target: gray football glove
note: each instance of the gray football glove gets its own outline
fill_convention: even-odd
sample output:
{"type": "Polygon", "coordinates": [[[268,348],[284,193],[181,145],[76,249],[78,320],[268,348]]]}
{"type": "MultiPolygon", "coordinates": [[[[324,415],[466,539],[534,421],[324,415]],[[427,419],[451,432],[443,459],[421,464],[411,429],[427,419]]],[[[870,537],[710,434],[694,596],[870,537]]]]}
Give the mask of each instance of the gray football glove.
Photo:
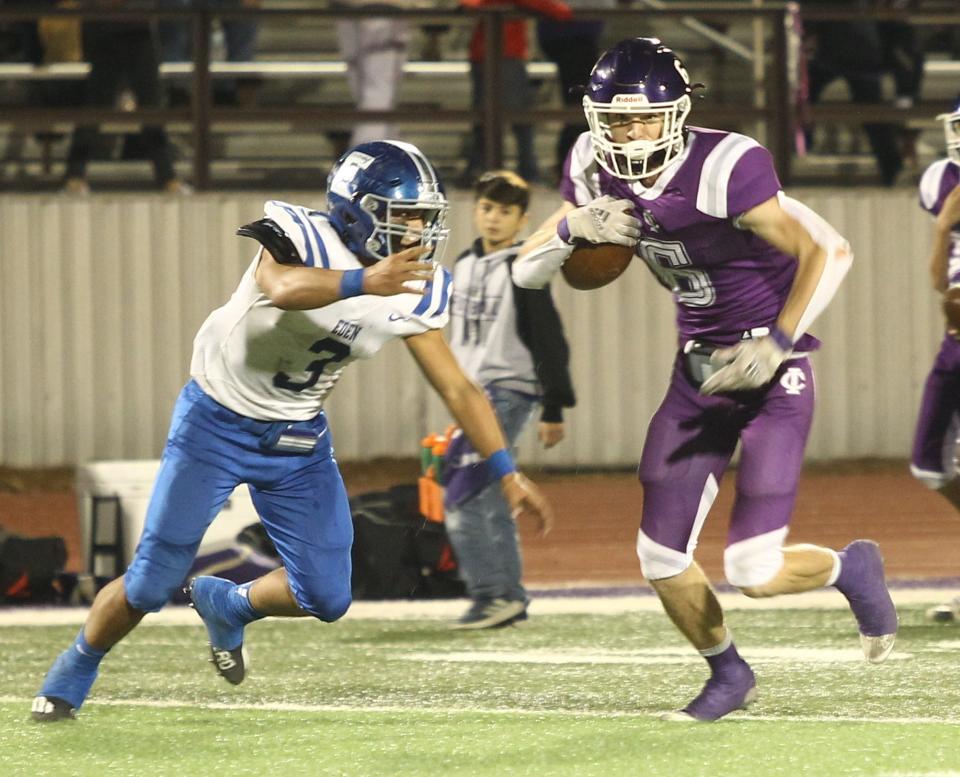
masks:
{"type": "MultiPolygon", "coordinates": [[[[632,210],[634,204],[628,199],[616,199],[609,195],[605,195],[567,213],[564,219],[570,240],[581,239],[593,244],[612,243],[629,246],[634,246],[641,235],[641,226],[639,220],[626,211],[632,210]]],[[[557,230],[563,237],[563,228],[557,230]]]]}

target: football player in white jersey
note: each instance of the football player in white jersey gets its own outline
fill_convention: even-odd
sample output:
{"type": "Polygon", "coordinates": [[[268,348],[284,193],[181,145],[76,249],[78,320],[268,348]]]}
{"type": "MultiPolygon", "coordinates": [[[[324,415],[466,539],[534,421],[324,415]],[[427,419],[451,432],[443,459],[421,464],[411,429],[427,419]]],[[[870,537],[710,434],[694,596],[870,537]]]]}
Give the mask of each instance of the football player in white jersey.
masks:
{"type": "Polygon", "coordinates": [[[240,585],[215,577],[195,577],[186,589],[207,630],[216,671],[234,685],[244,680],[243,634],[245,625],[266,616],[313,616],[329,623],[343,616],[350,604],[352,523],[346,493],[333,453],[323,403],[347,363],[371,356],[387,341],[402,336],[427,378],[499,480],[515,516],[533,517],[542,532],[549,530],[553,513],[540,491],[515,468],[496,417],[483,391],[462,372],[440,332],[448,321],[450,274],[429,259],[445,231],[446,198],[432,165],[416,147],[391,140],[360,144],[341,158],[328,176],[328,212],[268,201],[264,218],[239,230],[263,245],[227,304],[212,312],[195,337],[190,379],[179,397],[137,552],[125,574],[101,589],[77,638],[53,663],[32,706],[32,717],[41,722],[74,717],[92,687],[102,657],[148,613],[161,609],[184,580],[205,531],[235,487],[244,482],[284,565],[251,583],[240,585]]]}

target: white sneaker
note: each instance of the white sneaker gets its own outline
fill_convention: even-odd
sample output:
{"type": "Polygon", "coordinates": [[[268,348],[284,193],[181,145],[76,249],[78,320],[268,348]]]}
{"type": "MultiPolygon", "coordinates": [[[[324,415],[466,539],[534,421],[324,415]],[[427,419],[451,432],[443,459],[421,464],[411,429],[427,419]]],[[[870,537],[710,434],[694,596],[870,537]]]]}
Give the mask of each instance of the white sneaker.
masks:
{"type": "Polygon", "coordinates": [[[65,179],[62,189],[64,193],[77,196],[85,196],[90,194],[90,186],[84,178],[74,177],[65,179]]]}
{"type": "Polygon", "coordinates": [[[939,623],[952,623],[960,621],[960,597],[955,597],[950,602],[932,607],[927,610],[925,614],[928,621],[939,623]]]}
{"type": "Polygon", "coordinates": [[[455,623],[449,627],[453,630],[474,630],[490,628],[507,625],[526,612],[526,602],[517,600],[515,601],[498,598],[491,600],[476,600],[469,610],[455,623]]]}
{"type": "Polygon", "coordinates": [[[188,196],[194,193],[193,188],[185,182],[179,179],[172,179],[165,184],[163,188],[164,193],[179,196],[188,196]]]}

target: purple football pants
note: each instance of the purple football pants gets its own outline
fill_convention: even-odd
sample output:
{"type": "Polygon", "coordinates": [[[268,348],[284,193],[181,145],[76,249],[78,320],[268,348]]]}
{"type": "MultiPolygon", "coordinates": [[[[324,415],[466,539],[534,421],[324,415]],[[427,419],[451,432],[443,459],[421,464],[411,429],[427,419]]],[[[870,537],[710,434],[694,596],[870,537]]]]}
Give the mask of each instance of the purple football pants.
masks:
{"type": "Polygon", "coordinates": [[[803,457],[813,415],[815,392],[813,370],[805,356],[784,362],[767,388],[719,396],[702,396],[684,374],[681,358],[677,359],[666,396],[650,423],[638,473],[643,486],[643,511],[638,549],[646,578],[657,579],[681,573],[689,564],[704,520],[737,445],[741,443],[741,457],[736,476],[736,496],[728,533],[726,561],[727,576],[734,585],[757,585],[776,574],[782,561],[780,548],[793,509],[803,457]],[[731,569],[742,569],[736,558],[752,568],[758,558],[771,568],[731,574],[731,569]]]}
{"type": "Polygon", "coordinates": [[[911,462],[914,474],[935,487],[941,487],[955,476],[954,458],[957,441],[957,420],[960,413],[960,343],[946,335],[925,384],[914,440],[911,462]]]}

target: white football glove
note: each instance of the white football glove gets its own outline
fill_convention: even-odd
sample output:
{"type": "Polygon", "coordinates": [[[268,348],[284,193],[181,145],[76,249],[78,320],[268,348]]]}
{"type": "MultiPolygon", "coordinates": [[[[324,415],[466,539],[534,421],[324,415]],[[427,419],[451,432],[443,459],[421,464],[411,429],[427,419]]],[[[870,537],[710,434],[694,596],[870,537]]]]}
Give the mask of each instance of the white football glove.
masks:
{"type": "Polygon", "coordinates": [[[745,340],[732,347],[717,349],[710,357],[711,364],[723,365],[700,386],[701,394],[713,394],[754,389],[763,386],[771,381],[779,367],[790,354],[790,350],[783,350],[771,336],[764,336],[759,338],[745,340]]]}
{"type": "Polygon", "coordinates": [[[639,220],[625,211],[632,210],[634,204],[628,199],[616,199],[609,195],[605,195],[567,213],[564,219],[571,238],[578,238],[594,244],[611,243],[629,246],[634,246],[641,235],[641,226],[639,220]]]}

